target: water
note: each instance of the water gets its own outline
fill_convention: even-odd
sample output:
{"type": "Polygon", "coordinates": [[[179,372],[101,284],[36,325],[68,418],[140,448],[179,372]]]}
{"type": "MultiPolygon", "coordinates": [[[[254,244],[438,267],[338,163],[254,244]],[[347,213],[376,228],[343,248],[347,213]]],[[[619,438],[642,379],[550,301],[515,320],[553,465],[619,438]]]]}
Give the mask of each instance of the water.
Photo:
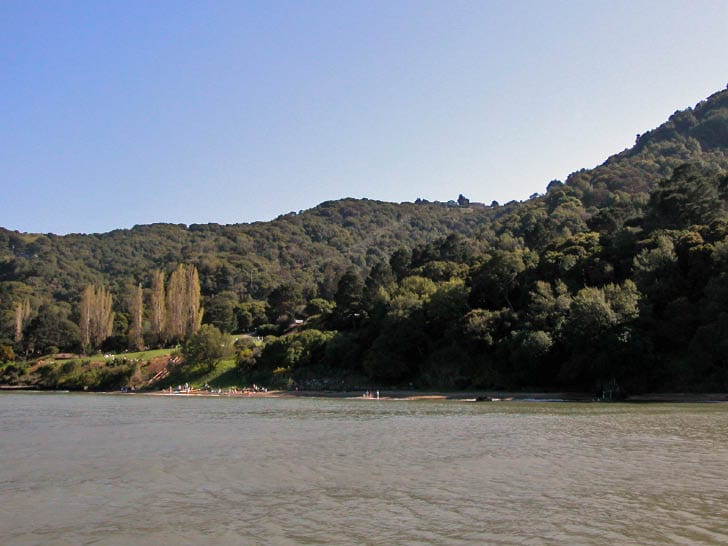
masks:
{"type": "Polygon", "coordinates": [[[242,399],[60,394],[0,394],[0,543],[10,545],[350,544],[728,544],[728,404],[636,405],[436,402],[317,399],[242,399]]]}

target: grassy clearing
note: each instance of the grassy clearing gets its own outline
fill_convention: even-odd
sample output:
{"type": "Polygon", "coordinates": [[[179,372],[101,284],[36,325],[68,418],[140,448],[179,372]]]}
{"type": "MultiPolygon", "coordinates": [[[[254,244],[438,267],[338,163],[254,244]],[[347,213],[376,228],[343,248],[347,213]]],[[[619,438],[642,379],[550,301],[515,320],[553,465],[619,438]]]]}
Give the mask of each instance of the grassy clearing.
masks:
{"type": "Polygon", "coordinates": [[[115,354],[97,354],[87,358],[91,360],[108,360],[121,359],[146,361],[161,356],[171,355],[176,349],[166,348],[168,349],[159,349],[134,352],[127,352],[115,354]]]}
{"type": "Polygon", "coordinates": [[[234,358],[222,360],[211,370],[205,365],[174,365],[169,367],[170,375],[152,385],[148,385],[148,381],[163,367],[159,362],[153,366],[146,365],[157,358],[170,356],[177,349],[157,349],[144,351],[113,354],[76,355],[72,358],[58,358],[54,355],[48,355],[35,361],[13,363],[0,366],[0,384],[35,384],[45,388],[57,388],[114,390],[128,384],[135,384],[136,388],[158,390],[188,383],[195,388],[200,388],[207,384],[212,388],[241,387],[244,383],[243,378],[234,358]]]}
{"type": "Polygon", "coordinates": [[[126,352],[113,354],[109,353],[104,354],[100,353],[89,355],[78,355],[71,358],[58,358],[52,354],[44,356],[29,362],[42,361],[45,363],[66,363],[99,362],[109,362],[117,360],[138,361],[143,362],[148,361],[161,356],[166,356],[172,354],[176,349],[167,348],[165,349],[158,349],[135,352],[126,352]]]}
{"type": "Polygon", "coordinates": [[[206,384],[213,388],[217,388],[238,387],[242,386],[242,378],[236,364],[234,359],[227,359],[217,363],[213,370],[208,370],[206,366],[202,365],[188,365],[175,368],[169,376],[154,387],[156,388],[165,389],[188,383],[194,388],[201,388],[206,384]]]}
{"type": "Polygon", "coordinates": [[[114,390],[126,386],[132,386],[142,389],[154,375],[166,365],[167,357],[173,353],[174,349],[156,349],[146,351],[83,355],[51,354],[25,362],[16,362],[10,367],[4,367],[0,372],[0,384],[15,385],[33,385],[43,388],[60,388],[76,390],[114,390]]]}

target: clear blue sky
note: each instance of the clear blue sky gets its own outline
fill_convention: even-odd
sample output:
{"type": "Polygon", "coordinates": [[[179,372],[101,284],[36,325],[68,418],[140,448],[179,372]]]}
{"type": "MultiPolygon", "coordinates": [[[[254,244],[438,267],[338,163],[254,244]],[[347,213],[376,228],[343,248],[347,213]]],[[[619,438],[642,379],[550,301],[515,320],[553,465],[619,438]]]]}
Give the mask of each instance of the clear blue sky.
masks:
{"type": "Polygon", "coordinates": [[[1,0],[0,17],[0,226],[30,232],[101,232],[155,222],[194,223],[231,223],[264,220],[347,196],[399,202],[421,198],[447,201],[462,193],[476,201],[524,199],[581,167],[592,167],[634,143],[635,135],[657,126],[676,110],[690,106],[728,84],[728,1],[696,1],[525,1],[385,0],[265,1],[1,0]]]}

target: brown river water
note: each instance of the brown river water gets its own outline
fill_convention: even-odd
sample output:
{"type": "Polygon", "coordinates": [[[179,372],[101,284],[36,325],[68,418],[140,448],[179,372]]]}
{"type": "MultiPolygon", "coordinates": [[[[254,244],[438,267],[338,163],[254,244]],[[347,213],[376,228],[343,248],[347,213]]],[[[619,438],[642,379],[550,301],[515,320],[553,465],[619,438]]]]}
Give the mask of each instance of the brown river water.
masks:
{"type": "Polygon", "coordinates": [[[369,545],[548,544],[728,544],[728,404],[607,404],[585,403],[423,401],[166,397],[115,394],[0,394],[0,545],[114,545],[365,544],[369,545]]]}

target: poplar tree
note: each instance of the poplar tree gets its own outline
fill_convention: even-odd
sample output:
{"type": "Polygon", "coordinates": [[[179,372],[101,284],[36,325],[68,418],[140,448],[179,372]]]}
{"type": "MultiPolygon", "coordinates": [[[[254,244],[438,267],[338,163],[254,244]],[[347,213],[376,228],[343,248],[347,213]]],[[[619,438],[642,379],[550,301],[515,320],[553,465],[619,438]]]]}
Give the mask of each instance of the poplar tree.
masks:
{"type": "Polygon", "coordinates": [[[155,270],[152,275],[151,310],[151,328],[159,343],[162,344],[166,329],[166,305],[165,282],[164,273],[159,270],[155,270]]]}
{"type": "Polygon", "coordinates": [[[29,299],[27,298],[21,303],[15,303],[14,316],[14,342],[20,342],[23,338],[23,331],[25,323],[29,317],[31,311],[29,299]]]}
{"type": "Polygon", "coordinates": [[[112,310],[113,299],[111,294],[102,287],[97,288],[93,285],[89,285],[83,290],[81,298],[79,313],[80,318],[79,325],[81,332],[81,337],[84,348],[89,349],[98,347],[112,334],[113,326],[114,314],[112,310]]]}
{"type": "Polygon", "coordinates": [[[186,291],[185,285],[186,279],[184,272],[184,267],[181,263],[177,268],[170,276],[166,292],[166,313],[165,330],[166,338],[171,341],[178,341],[182,339],[184,335],[185,316],[184,315],[184,299],[186,291]]]}
{"type": "Polygon", "coordinates": [[[79,312],[79,326],[81,334],[81,341],[84,348],[90,347],[91,333],[91,326],[93,311],[92,309],[94,304],[95,294],[95,290],[93,286],[89,285],[84,288],[81,297],[79,312]]]}
{"type": "Polygon", "coordinates": [[[198,270],[194,265],[188,265],[185,272],[186,280],[186,299],[185,297],[186,312],[185,337],[188,337],[196,333],[200,329],[203,312],[201,305],[201,291],[198,270]]]}
{"type": "Polygon", "coordinates": [[[93,333],[93,340],[96,346],[100,346],[103,341],[112,335],[114,320],[114,313],[112,309],[113,302],[112,295],[103,288],[99,288],[97,292],[97,300],[95,322],[95,329],[93,333]]]}
{"type": "Polygon", "coordinates": [[[201,323],[202,311],[200,304],[200,287],[198,271],[194,265],[179,264],[175,271],[170,275],[166,296],[166,335],[169,340],[179,341],[188,337],[198,331],[201,323]]]}
{"type": "Polygon", "coordinates": [[[139,350],[143,350],[144,346],[143,339],[143,292],[140,284],[132,289],[129,299],[129,314],[130,318],[129,337],[129,343],[130,347],[139,350]]]}

